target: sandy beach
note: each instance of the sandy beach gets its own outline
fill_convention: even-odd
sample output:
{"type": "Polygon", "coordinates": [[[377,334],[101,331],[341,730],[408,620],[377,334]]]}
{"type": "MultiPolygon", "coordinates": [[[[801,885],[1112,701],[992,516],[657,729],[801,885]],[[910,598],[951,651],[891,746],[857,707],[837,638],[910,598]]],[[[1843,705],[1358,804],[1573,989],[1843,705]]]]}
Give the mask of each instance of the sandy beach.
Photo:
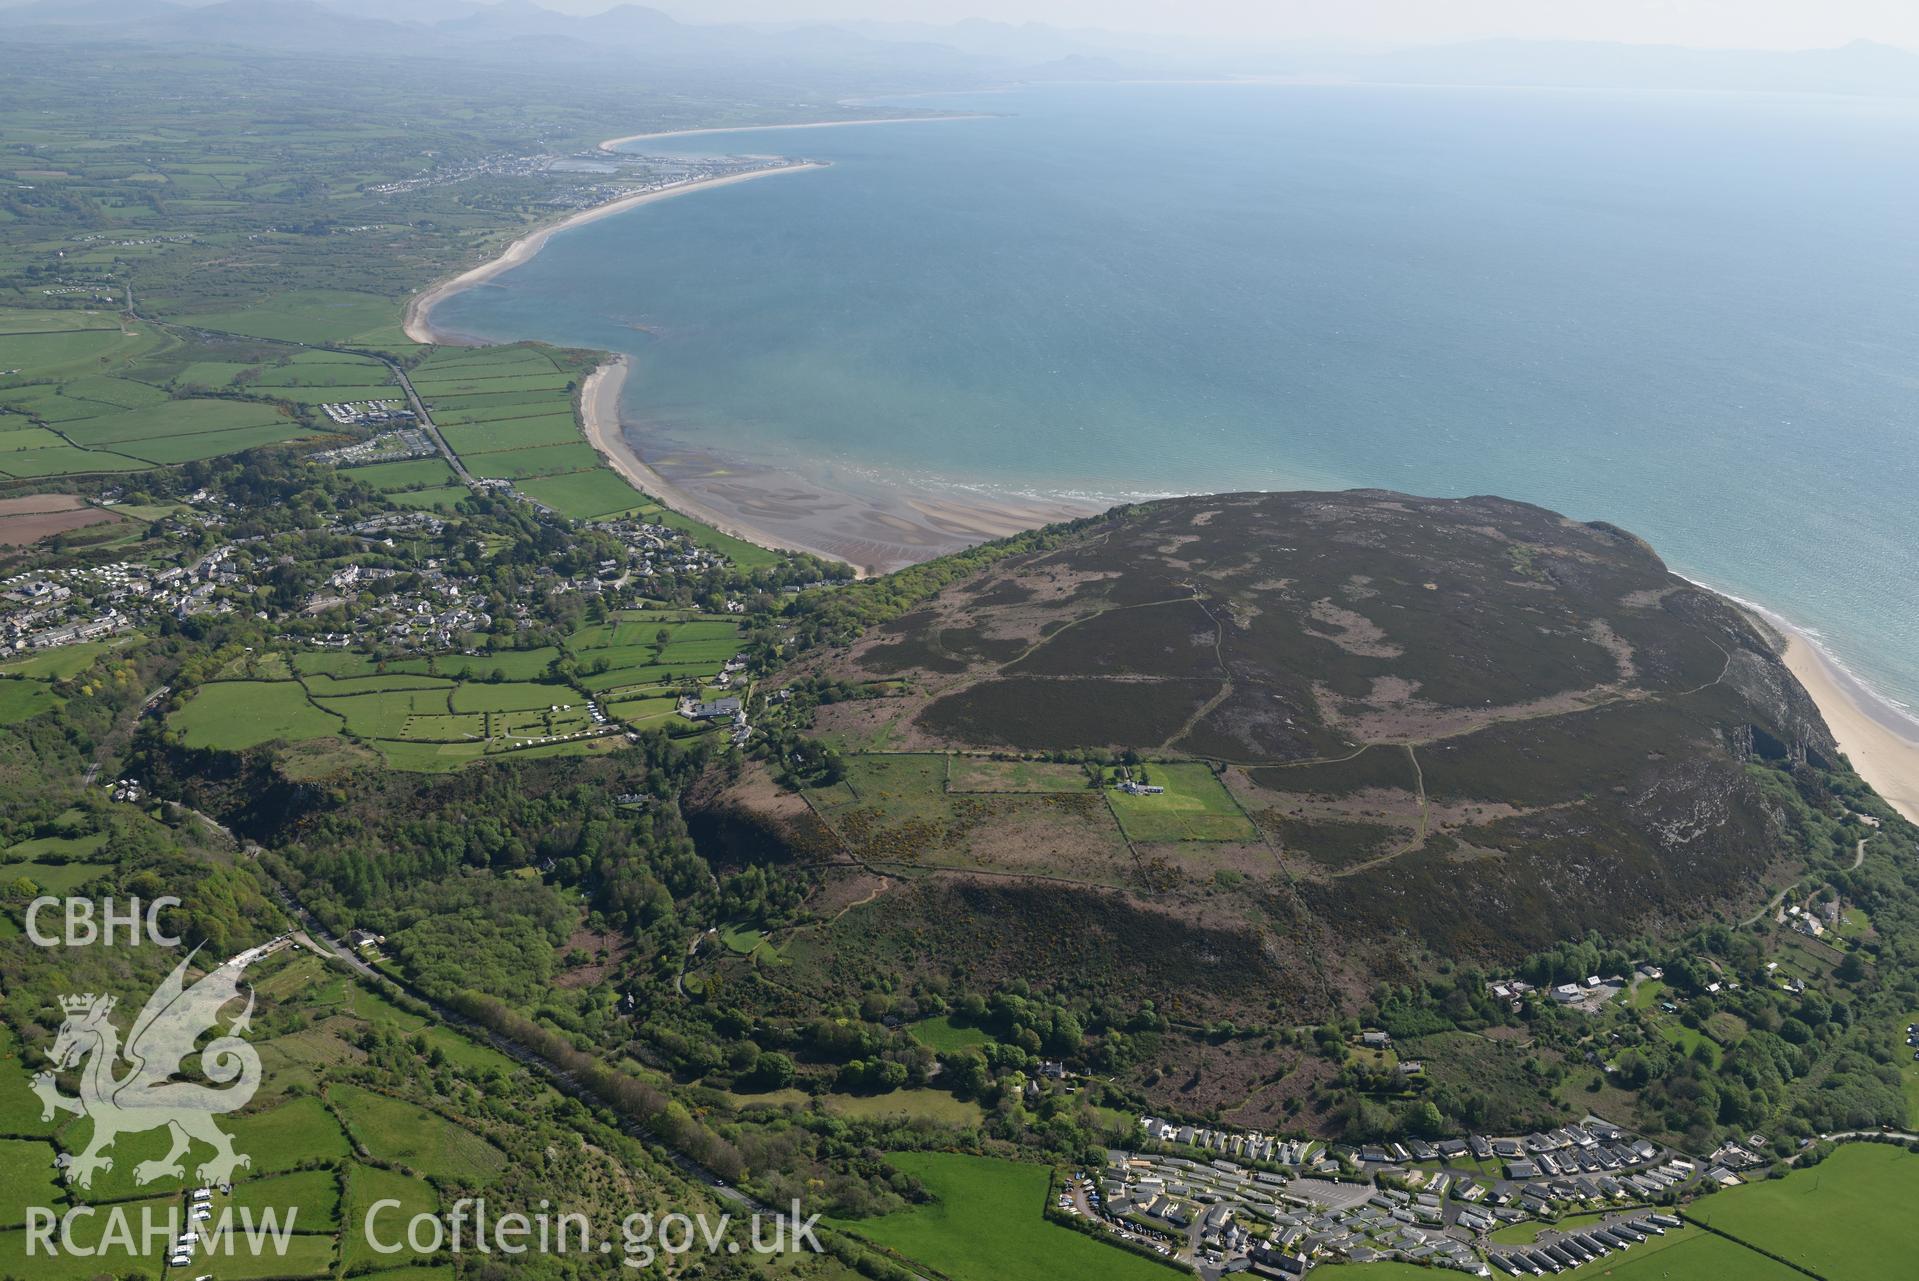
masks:
{"type": "Polygon", "coordinates": [[[648,465],[625,439],[621,429],[620,396],[632,366],[629,356],[617,356],[596,367],[581,387],[581,417],[586,438],[617,472],[635,487],[682,514],[707,523],[724,533],[766,547],[832,557],[828,552],[787,540],[762,530],[742,526],[730,516],[694,498],[648,465]]]}
{"type": "Polygon", "coordinates": [[[1857,772],[1908,819],[1919,823],[1919,740],[1893,709],[1876,705],[1876,700],[1804,636],[1782,626],[1787,643],[1782,659],[1814,699],[1830,729],[1857,772]]]}
{"type": "Polygon", "coordinates": [[[674,509],[729,534],[763,546],[805,552],[852,565],[861,576],[882,573],[972,545],[1057,521],[1094,513],[1096,507],[1071,502],[962,496],[890,486],[883,491],[861,492],[823,486],[791,469],[764,465],[702,449],[673,448],[650,460],[643,458],[623,429],[619,399],[633,365],[622,355],[600,365],[583,385],[581,403],[585,432],[590,442],[628,482],[674,509]]]}
{"type": "Polygon", "coordinates": [[[430,312],[442,300],[521,265],[536,255],[554,234],[647,204],[696,191],[744,182],[778,174],[784,174],[825,167],[823,163],[810,161],[728,175],[694,180],[634,194],[574,213],[551,225],[536,230],[512,242],[503,253],[489,261],[441,281],[415,295],[407,304],[403,324],[407,338],[416,343],[440,343],[448,340],[430,326],[430,312]]]}
{"type": "Polygon", "coordinates": [[[817,122],[805,122],[765,125],[742,125],[698,128],[634,134],[604,140],[598,145],[601,151],[615,151],[624,143],[725,133],[828,128],[886,124],[900,124],[990,118],[993,113],[971,113],[852,119],[817,122]]]}

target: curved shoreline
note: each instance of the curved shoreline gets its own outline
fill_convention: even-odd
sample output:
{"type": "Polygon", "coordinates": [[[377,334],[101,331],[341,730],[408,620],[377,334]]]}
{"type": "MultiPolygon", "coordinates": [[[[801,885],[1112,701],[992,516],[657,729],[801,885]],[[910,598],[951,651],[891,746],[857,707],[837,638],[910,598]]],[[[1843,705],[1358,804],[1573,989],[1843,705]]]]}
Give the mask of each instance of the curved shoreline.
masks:
{"type": "Polygon", "coordinates": [[[527,262],[557,233],[654,202],[699,190],[735,184],[769,176],[827,167],[823,161],[800,161],[746,172],[696,179],[626,196],[577,212],[514,240],[496,257],[426,287],[407,301],[402,326],[405,336],[414,343],[453,345],[451,338],[433,329],[429,320],[432,309],[446,299],[527,262]]]}
{"type": "Polygon", "coordinates": [[[1908,820],[1919,824],[1919,742],[1901,731],[1888,713],[1877,711],[1873,705],[1877,701],[1800,629],[1769,619],[1783,631],[1787,642],[1781,658],[1818,707],[1839,746],[1861,778],[1908,820]]]}
{"type": "Polygon", "coordinates": [[[718,126],[641,133],[606,139],[598,144],[598,150],[612,152],[629,142],[741,132],[759,132],[890,124],[900,124],[993,118],[993,112],[960,113],[774,124],[718,126]]]}
{"type": "Polygon", "coordinates": [[[739,525],[736,519],[691,495],[647,464],[625,439],[621,428],[620,395],[633,366],[630,356],[616,355],[598,365],[581,385],[580,416],[586,439],[615,471],[637,489],[663,503],[675,511],[702,522],[727,535],[771,549],[800,552],[833,562],[844,559],[833,553],[774,536],[766,531],[739,525]]]}

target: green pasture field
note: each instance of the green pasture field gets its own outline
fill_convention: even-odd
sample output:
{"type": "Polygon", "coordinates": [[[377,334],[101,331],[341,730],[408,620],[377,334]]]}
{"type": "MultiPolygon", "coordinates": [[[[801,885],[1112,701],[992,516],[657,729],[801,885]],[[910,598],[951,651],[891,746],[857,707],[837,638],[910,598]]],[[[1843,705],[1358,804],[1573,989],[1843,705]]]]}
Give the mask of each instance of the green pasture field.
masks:
{"type": "MultiPolygon", "coordinates": [[[[347,1178],[346,1219],[348,1230],[342,1237],[342,1263],[349,1269],[363,1262],[390,1264],[408,1255],[388,1255],[374,1251],[364,1230],[368,1213],[378,1201],[398,1201],[400,1206],[383,1208],[373,1219],[374,1230],[382,1241],[404,1240],[403,1231],[393,1229],[420,1214],[436,1213],[439,1208],[439,1197],[429,1182],[396,1172],[355,1163],[349,1167],[347,1178]]],[[[404,1275],[411,1281],[424,1281],[425,1275],[408,1270],[404,1275]]]]}
{"type": "Polygon", "coordinates": [[[1059,793],[1089,790],[1090,781],[1086,770],[1076,765],[1028,761],[1000,761],[956,754],[950,760],[946,790],[953,793],[1059,793]]]}
{"type": "Polygon", "coordinates": [[[451,513],[457,510],[459,503],[471,494],[464,485],[450,484],[425,489],[394,492],[386,495],[387,501],[394,506],[414,510],[437,510],[451,513]]]}
{"type": "Polygon", "coordinates": [[[573,376],[550,368],[546,372],[510,373],[485,373],[463,376],[456,373],[442,376],[416,374],[410,375],[416,390],[424,400],[430,401],[439,396],[533,392],[565,393],[571,389],[573,376]]]}
{"type": "Polygon", "coordinates": [[[20,1046],[10,1027],[0,1021],[0,1135],[44,1138],[52,1132],[52,1124],[40,1121],[42,1105],[28,1087],[28,1078],[37,1067],[30,1068],[22,1058],[20,1046]]]}
{"type": "Polygon", "coordinates": [[[297,741],[340,733],[343,721],[315,706],[298,683],[291,681],[235,681],[210,683],[197,688],[169,718],[169,723],[188,747],[239,750],[275,740],[297,741]]]}
{"type": "Polygon", "coordinates": [[[1826,1160],[1777,1180],[1759,1180],[1703,1198],[1690,1206],[1686,1217],[1833,1281],[1865,1281],[1911,1275],[1914,1257],[1919,1257],[1919,1219],[1911,1210],[1919,1201],[1919,1156],[1888,1144],[1852,1143],[1841,1146],[1826,1160]]]}
{"type": "Polygon", "coordinates": [[[433,457],[372,464],[346,469],[345,474],[355,480],[387,493],[415,487],[445,487],[453,482],[454,474],[443,458],[433,457]]]}
{"type": "Polygon", "coordinates": [[[235,1185],[231,1201],[237,1217],[240,1208],[250,1208],[257,1217],[270,1209],[284,1225],[292,1214],[296,1230],[304,1232],[335,1231],[339,1228],[341,1203],[338,1177],[332,1169],[298,1171],[262,1179],[247,1179],[235,1185]]]}
{"type": "Polygon", "coordinates": [[[0,453],[15,453],[27,450],[57,448],[65,444],[63,438],[46,428],[26,426],[0,431],[0,453]]]}
{"type": "Polygon", "coordinates": [[[27,861],[0,863],[0,874],[9,883],[22,879],[30,880],[43,893],[57,895],[70,894],[79,887],[111,869],[107,864],[80,862],[55,863],[27,861]]]}
{"type": "Polygon", "coordinates": [[[556,684],[525,682],[486,683],[471,682],[457,687],[452,696],[452,709],[457,712],[506,712],[536,710],[542,711],[554,706],[581,708],[581,696],[570,687],[556,684]]]}
{"type": "Polygon", "coordinates": [[[261,366],[234,361],[194,361],[187,365],[171,378],[171,385],[177,388],[221,389],[234,384],[242,377],[261,366]]]}
{"type": "MultiPolygon", "coordinates": [[[[102,1259],[96,1255],[109,1231],[109,1211],[78,1217],[72,1221],[70,1240],[74,1249],[51,1254],[35,1242],[30,1248],[27,1233],[21,1230],[0,1232],[0,1276],[32,1277],[37,1281],[96,1281],[101,1275],[114,1276],[115,1271],[102,1272],[102,1259]]],[[[178,1206],[177,1197],[131,1202],[117,1208],[131,1234],[131,1242],[110,1247],[107,1255],[117,1271],[127,1276],[160,1276],[164,1245],[156,1241],[150,1251],[140,1236],[143,1209],[155,1223],[165,1223],[178,1206]]]]}
{"type": "Polygon", "coordinates": [[[279,424],[292,428],[298,427],[271,405],[216,399],[182,399],[134,410],[115,412],[64,427],[61,432],[76,444],[84,446],[109,446],[279,424]]]}
{"type": "Polygon", "coordinates": [[[862,1119],[895,1118],[902,1117],[913,1120],[926,1120],[946,1126],[970,1127],[979,1125],[984,1117],[978,1102],[959,1099],[942,1090],[909,1088],[873,1095],[827,1094],[819,1097],[823,1107],[838,1115],[862,1119]]]}
{"type": "Polygon", "coordinates": [[[915,1259],[955,1281],[1053,1281],[1065,1277],[1098,1277],[1121,1281],[1165,1281],[1166,1268],[1045,1220],[1043,1212],[1051,1178],[1046,1167],[984,1157],[947,1153],[892,1153],[890,1163],[924,1183],[935,1200],[874,1219],[835,1222],[840,1227],[915,1259]]]}
{"type": "Polygon", "coordinates": [[[365,293],[334,290],[294,290],[272,295],[239,309],[201,313],[179,318],[183,323],[211,330],[295,342],[316,343],[337,342],[391,326],[398,305],[393,299],[365,293]]]}
{"type": "Polygon", "coordinates": [[[463,459],[471,473],[485,478],[514,480],[590,469],[600,465],[599,455],[592,447],[582,441],[531,447],[477,455],[463,459]]]}
{"type": "Polygon", "coordinates": [[[533,679],[545,674],[560,652],[551,646],[517,650],[495,650],[479,655],[449,654],[401,660],[387,665],[390,672],[427,672],[456,678],[487,679],[497,672],[509,681],[533,679]]]}
{"type": "Polygon", "coordinates": [[[0,458],[0,473],[19,479],[35,479],[66,475],[110,474],[151,469],[152,463],[111,451],[81,449],[69,446],[21,451],[0,458]]]}
{"type": "Polygon", "coordinates": [[[333,1234],[317,1235],[295,1234],[287,1238],[284,1250],[272,1245],[263,1245],[257,1249],[248,1244],[243,1233],[236,1227],[225,1253],[200,1255],[215,1277],[237,1281],[277,1281],[282,1278],[322,1277],[332,1273],[335,1238],[333,1234]]]}
{"type": "Polygon", "coordinates": [[[13,725],[45,712],[57,709],[66,701],[42,682],[20,679],[0,679],[0,725],[13,725]]]}
{"type": "Polygon", "coordinates": [[[645,664],[579,676],[579,683],[597,696],[619,692],[626,697],[637,697],[657,686],[676,687],[684,682],[708,679],[718,671],[718,664],[669,665],[645,664]]]}
{"type": "Polygon", "coordinates": [[[1134,796],[1110,787],[1104,793],[1125,834],[1134,841],[1257,841],[1258,834],[1209,766],[1195,762],[1153,762],[1145,766],[1150,784],[1167,788],[1162,795],[1134,796]]]}
{"type": "Polygon", "coordinates": [[[339,387],[384,387],[389,397],[399,397],[398,386],[387,366],[376,360],[339,353],[301,353],[282,363],[266,368],[247,381],[250,386],[275,389],[339,387]],[[315,354],[327,355],[330,359],[317,361],[303,358],[315,354]]]}
{"type": "Polygon", "coordinates": [[[569,398],[553,391],[439,396],[431,406],[435,422],[441,426],[473,424],[549,414],[572,409],[569,398]]]}
{"type": "Polygon", "coordinates": [[[395,385],[371,385],[362,384],[339,384],[321,387],[303,386],[274,386],[258,387],[249,385],[246,389],[253,394],[267,396],[293,404],[306,406],[347,402],[383,402],[397,407],[403,403],[403,395],[395,385]]]}
{"type": "MultiPolygon", "coordinates": [[[[0,1139],[0,1228],[20,1227],[26,1222],[26,1209],[31,1206],[58,1207],[65,1201],[65,1189],[52,1165],[57,1151],[50,1141],[42,1139],[0,1139]]],[[[26,1093],[24,1080],[17,1082],[8,1078],[7,1087],[26,1093]]],[[[31,1099],[37,1111],[37,1099],[31,1099]]]]}
{"type": "Polygon", "coordinates": [[[333,1087],[328,1095],[353,1130],[357,1139],[376,1159],[399,1164],[422,1175],[472,1187],[485,1186],[505,1168],[506,1155],[479,1136],[422,1107],[344,1083],[333,1087]]]}
{"type": "Polygon", "coordinates": [[[169,465],[226,455],[322,434],[293,423],[280,424],[167,438],[133,441],[117,446],[120,451],[156,464],[169,465]]]}
{"type": "Polygon", "coordinates": [[[38,333],[11,331],[4,334],[7,367],[22,369],[22,376],[56,377],[64,373],[96,370],[102,360],[125,355],[139,339],[122,332],[117,323],[109,327],[56,329],[38,333]]]}
{"type": "Polygon", "coordinates": [[[90,375],[68,380],[61,385],[60,391],[63,396],[95,402],[112,408],[123,409],[148,408],[167,402],[169,398],[165,392],[148,384],[124,378],[96,375],[90,375]]]}
{"type": "Polygon", "coordinates": [[[956,1022],[953,1016],[947,1015],[923,1019],[908,1025],[908,1030],[914,1038],[936,1052],[952,1053],[989,1044],[993,1038],[983,1030],[973,1026],[956,1022]]]}
{"type": "Polygon", "coordinates": [[[552,414],[535,417],[520,418],[474,425],[441,427],[442,433],[451,448],[463,458],[472,455],[575,442],[581,439],[580,432],[571,415],[552,414]]]}
{"type": "Polygon", "coordinates": [[[355,734],[367,738],[403,739],[410,737],[407,724],[417,716],[440,716],[449,714],[449,688],[393,690],[319,699],[320,706],[344,718],[346,727],[355,734]]]}
{"type": "Polygon", "coordinates": [[[518,486],[522,493],[572,519],[587,520],[606,517],[651,506],[651,501],[610,468],[598,468],[527,480],[518,486]]]}
{"type": "Polygon", "coordinates": [[[79,836],[47,836],[21,841],[0,852],[0,860],[43,860],[51,857],[64,860],[83,859],[99,851],[106,843],[109,835],[105,831],[79,836]]]}
{"type": "Polygon", "coordinates": [[[455,683],[449,678],[422,674],[389,672],[384,674],[357,676],[335,676],[317,673],[306,676],[305,683],[311,697],[322,698],[397,690],[432,690],[449,691],[455,683]]]}
{"type": "Polygon", "coordinates": [[[628,724],[637,725],[669,717],[675,714],[678,700],[674,694],[647,698],[636,698],[602,703],[602,710],[610,717],[628,724]]]}

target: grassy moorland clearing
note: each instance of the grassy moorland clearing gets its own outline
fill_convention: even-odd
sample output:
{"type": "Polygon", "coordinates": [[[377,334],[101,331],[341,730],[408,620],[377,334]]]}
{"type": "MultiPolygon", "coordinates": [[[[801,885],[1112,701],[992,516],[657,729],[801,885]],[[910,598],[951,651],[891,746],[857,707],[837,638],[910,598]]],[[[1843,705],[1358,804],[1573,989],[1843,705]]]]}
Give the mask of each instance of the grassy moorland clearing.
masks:
{"type": "Polygon", "coordinates": [[[943,1090],[909,1088],[868,1095],[832,1093],[819,1096],[823,1106],[834,1114],[850,1118],[871,1119],[899,1118],[930,1121],[938,1124],[966,1128],[980,1125],[984,1112],[976,1101],[959,1099],[943,1090]]]}
{"type": "Polygon", "coordinates": [[[988,1044],[994,1039],[982,1029],[956,1021],[952,1015],[923,1019],[908,1025],[908,1031],[917,1040],[939,1053],[951,1053],[988,1044]]]}
{"type": "Polygon", "coordinates": [[[33,861],[17,862],[8,861],[0,864],[0,874],[9,882],[29,881],[40,893],[59,895],[69,894],[111,870],[110,865],[78,861],[54,863],[33,861]]]}
{"type": "Polygon", "coordinates": [[[1104,793],[1127,837],[1137,841],[1255,841],[1259,835],[1208,764],[1193,762],[1153,762],[1133,774],[1145,774],[1148,784],[1165,788],[1163,794],[1133,795],[1112,787],[1104,793]]]}
{"type": "Polygon", "coordinates": [[[950,759],[947,791],[957,793],[1045,793],[1083,791],[1090,788],[1091,781],[1086,770],[1077,765],[1015,760],[1005,761],[956,753],[950,759]]]}
{"type": "Polygon", "coordinates": [[[33,655],[0,663],[0,675],[20,677],[39,680],[63,680],[72,678],[89,668],[98,657],[125,642],[121,641],[86,641],[49,650],[33,655]]]}
{"type": "Polygon", "coordinates": [[[0,725],[16,724],[62,705],[65,701],[42,682],[23,679],[0,679],[0,725]]]}
{"type": "Polygon", "coordinates": [[[840,1227],[913,1258],[957,1281],[1055,1281],[1062,1277],[1099,1277],[1125,1281],[1163,1281],[1167,1269],[1044,1220],[1043,1211],[1051,1176],[1045,1167],[977,1156],[942,1153],[894,1153],[889,1163],[920,1180],[936,1199],[930,1203],[876,1218],[840,1223],[840,1227]]]}
{"type": "Polygon", "coordinates": [[[847,758],[845,780],[832,787],[808,790],[808,801],[856,857],[869,862],[1026,874],[1115,886],[1131,882],[1137,868],[1111,811],[1092,789],[1063,793],[948,794],[945,787],[946,757],[942,754],[859,754],[847,758]]]}
{"type": "Polygon", "coordinates": [[[341,1112],[359,1142],[377,1159],[399,1164],[430,1178],[442,1179],[462,1186],[479,1187],[495,1179],[506,1166],[505,1154],[476,1134],[423,1107],[352,1085],[341,1084],[329,1091],[329,1099],[341,1112]]]}
{"type": "Polygon", "coordinates": [[[1872,1281],[1906,1275],[1919,1248],[1919,1226],[1910,1209],[1919,1199],[1919,1156],[1889,1144],[1857,1143],[1842,1145],[1821,1163],[1776,1180],[1763,1180],[1733,1188],[1693,1203],[1686,1216],[1723,1233],[1835,1281],[1872,1281]]]}

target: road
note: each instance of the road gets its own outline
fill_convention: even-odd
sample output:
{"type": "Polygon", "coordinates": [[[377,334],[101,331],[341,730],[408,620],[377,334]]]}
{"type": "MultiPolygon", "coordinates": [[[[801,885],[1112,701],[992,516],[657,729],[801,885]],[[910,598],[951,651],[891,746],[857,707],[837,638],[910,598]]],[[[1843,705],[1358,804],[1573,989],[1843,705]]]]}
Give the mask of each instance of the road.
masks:
{"type": "MultiPolygon", "coordinates": [[[[1882,1130],[1847,1130],[1822,1134],[1816,1137],[1821,1142],[1840,1143],[1850,1141],[1892,1140],[1919,1144],[1919,1134],[1904,1131],[1882,1130]]],[[[1796,1163],[1808,1148],[1785,1159],[1788,1165],[1796,1163]]]]}
{"type": "MultiPolygon", "coordinates": [[[[284,907],[301,924],[296,939],[318,955],[339,961],[369,980],[396,988],[428,1008],[436,1018],[470,1038],[486,1044],[549,1079],[562,1092],[589,1102],[599,1101],[572,1074],[523,1045],[486,1028],[378,970],[330,934],[282,885],[273,886],[284,907]]],[[[744,1210],[772,1219],[784,1217],[781,1212],[722,1180],[716,1172],[680,1152],[665,1146],[659,1137],[634,1122],[622,1120],[623,1130],[664,1156],[688,1178],[705,1186],[714,1196],[744,1210]]]]}
{"type": "MultiPolygon", "coordinates": [[[[1771,900],[1752,916],[1739,923],[1740,928],[1749,928],[1766,916],[1776,911],[1787,894],[1800,884],[1801,880],[1796,880],[1780,890],[1771,900]]],[[[1867,839],[1860,839],[1856,846],[1855,856],[1848,870],[1858,870],[1863,863],[1866,851],[1867,839]]]]}
{"type": "MultiPolygon", "coordinates": [[[[441,454],[468,488],[478,488],[478,483],[448,444],[428,413],[405,371],[399,364],[380,352],[325,344],[316,344],[233,333],[195,325],[190,322],[179,322],[179,327],[214,336],[238,339],[252,343],[268,343],[300,349],[334,351],[379,360],[392,372],[403,391],[419,425],[425,430],[441,454]]],[[[130,283],[126,288],[126,312],[134,318],[164,329],[175,327],[170,323],[137,312],[132,287],[130,283]]]]}
{"type": "Polygon", "coordinates": [[[456,453],[452,451],[430,415],[404,369],[397,363],[375,352],[360,352],[355,354],[369,355],[381,360],[391,371],[402,388],[419,426],[427,432],[445,459],[457,474],[461,482],[471,489],[477,486],[476,478],[469,473],[456,453]]]}

